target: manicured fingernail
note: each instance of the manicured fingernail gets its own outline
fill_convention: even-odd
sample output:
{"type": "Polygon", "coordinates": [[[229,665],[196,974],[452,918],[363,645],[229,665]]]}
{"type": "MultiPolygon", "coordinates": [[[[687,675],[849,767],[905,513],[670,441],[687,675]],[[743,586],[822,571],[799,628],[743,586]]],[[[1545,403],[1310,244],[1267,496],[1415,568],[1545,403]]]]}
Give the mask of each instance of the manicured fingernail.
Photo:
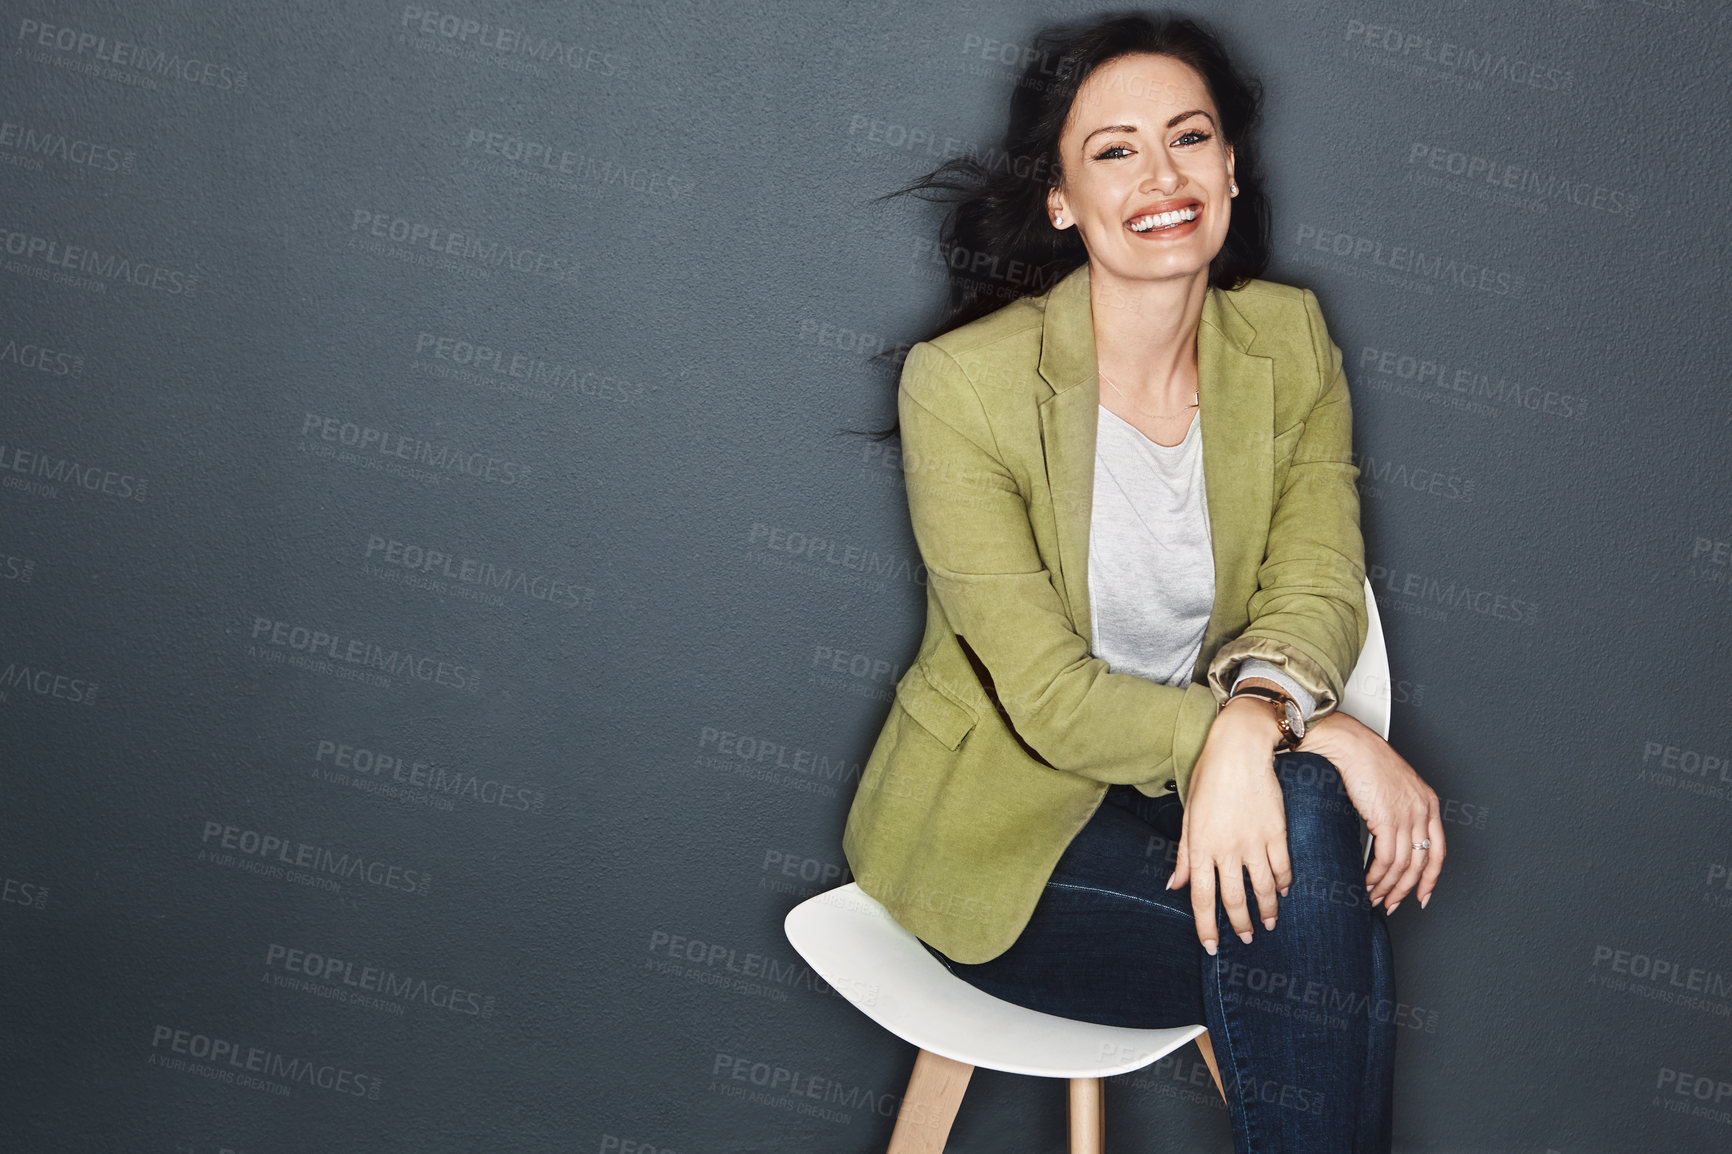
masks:
{"type": "Polygon", "coordinates": [[[1203,942],[1204,948],[1209,955],[1214,956],[1217,952],[1217,945],[1214,939],[1210,939],[1203,942]]]}
{"type": "Polygon", "coordinates": [[[1422,909],[1426,908],[1431,895],[1429,893],[1419,898],[1419,903],[1422,909]]]}
{"type": "Polygon", "coordinates": [[[1276,918],[1272,916],[1264,919],[1263,922],[1264,928],[1271,931],[1275,928],[1276,922],[1276,918]]]}
{"type": "Polygon", "coordinates": [[[1173,878],[1174,877],[1170,876],[1168,881],[1164,888],[1170,891],[1173,887],[1173,878]]]}
{"type": "Polygon", "coordinates": [[[1399,900],[1386,906],[1386,914],[1392,914],[1395,910],[1401,904],[1399,900]]]}
{"type": "Polygon", "coordinates": [[[1238,936],[1243,943],[1250,944],[1253,940],[1253,935],[1251,931],[1243,931],[1238,936]]]}
{"type": "Polygon", "coordinates": [[[1285,897],[1288,895],[1290,887],[1284,887],[1278,891],[1280,896],[1285,897]]]}

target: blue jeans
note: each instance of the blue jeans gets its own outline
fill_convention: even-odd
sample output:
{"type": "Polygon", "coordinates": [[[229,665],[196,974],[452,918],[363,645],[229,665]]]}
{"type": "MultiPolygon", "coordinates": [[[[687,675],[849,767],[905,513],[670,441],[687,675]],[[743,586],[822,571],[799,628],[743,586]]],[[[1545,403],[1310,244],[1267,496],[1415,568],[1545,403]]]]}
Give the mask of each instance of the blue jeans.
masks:
{"type": "Polygon", "coordinates": [[[1283,795],[1293,881],[1288,895],[1280,899],[1276,929],[1267,932],[1247,880],[1254,941],[1241,943],[1217,899],[1218,955],[1211,958],[1199,944],[1188,888],[1165,890],[1175,864],[1182,809],[1176,793],[1149,798],[1130,786],[1111,786],[1100,808],[1059,859],[1025,930],[1005,953],[982,964],[958,964],[927,946],[960,979],[1008,1002],[1070,1018],[1137,1029],[1206,1024],[1221,1071],[1237,1154],[1385,1154],[1390,1150],[1395,1016],[1392,954],[1383,912],[1371,908],[1365,889],[1357,815],[1332,763],[1315,753],[1282,753],[1274,760],[1283,795]]]}

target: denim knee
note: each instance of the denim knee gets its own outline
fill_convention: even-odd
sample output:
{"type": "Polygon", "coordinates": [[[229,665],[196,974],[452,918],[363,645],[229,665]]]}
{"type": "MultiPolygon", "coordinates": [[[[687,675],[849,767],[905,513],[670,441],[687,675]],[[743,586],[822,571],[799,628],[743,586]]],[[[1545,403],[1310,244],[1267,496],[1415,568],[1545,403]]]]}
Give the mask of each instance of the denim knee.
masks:
{"type": "Polygon", "coordinates": [[[1275,769],[1282,788],[1287,828],[1289,855],[1297,869],[1302,861],[1336,872],[1360,862],[1359,817],[1336,767],[1325,757],[1312,752],[1290,752],[1277,755],[1275,769]]]}

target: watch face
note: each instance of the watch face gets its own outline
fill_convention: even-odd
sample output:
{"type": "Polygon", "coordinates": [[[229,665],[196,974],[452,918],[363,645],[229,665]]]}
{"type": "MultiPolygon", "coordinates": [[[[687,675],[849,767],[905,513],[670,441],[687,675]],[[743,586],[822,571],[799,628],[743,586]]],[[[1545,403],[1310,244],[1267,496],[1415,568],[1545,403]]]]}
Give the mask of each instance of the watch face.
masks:
{"type": "Polygon", "coordinates": [[[1295,741],[1303,739],[1306,728],[1303,714],[1295,702],[1287,700],[1283,702],[1284,713],[1290,730],[1295,741]]]}

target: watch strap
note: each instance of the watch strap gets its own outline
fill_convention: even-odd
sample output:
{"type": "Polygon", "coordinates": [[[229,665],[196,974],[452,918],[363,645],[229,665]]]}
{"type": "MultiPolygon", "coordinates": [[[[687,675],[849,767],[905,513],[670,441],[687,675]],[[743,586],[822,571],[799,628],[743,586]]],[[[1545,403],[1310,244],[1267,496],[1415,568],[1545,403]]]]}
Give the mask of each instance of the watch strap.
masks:
{"type": "Polygon", "coordinates": [[[1229,702],[1239,697],[1254,697],[1271,702],[1275,706],[1277,723],[1282,734],[1276,749],[1286,751],[1295,750],[1302,739],[1293,729],[1287,717],[1286,711],[1289,705],[1297,708],[1291,697],[1281,691],[1264,686],[1248,685],[1235,688],[1225,700],[1229,702]]]}

